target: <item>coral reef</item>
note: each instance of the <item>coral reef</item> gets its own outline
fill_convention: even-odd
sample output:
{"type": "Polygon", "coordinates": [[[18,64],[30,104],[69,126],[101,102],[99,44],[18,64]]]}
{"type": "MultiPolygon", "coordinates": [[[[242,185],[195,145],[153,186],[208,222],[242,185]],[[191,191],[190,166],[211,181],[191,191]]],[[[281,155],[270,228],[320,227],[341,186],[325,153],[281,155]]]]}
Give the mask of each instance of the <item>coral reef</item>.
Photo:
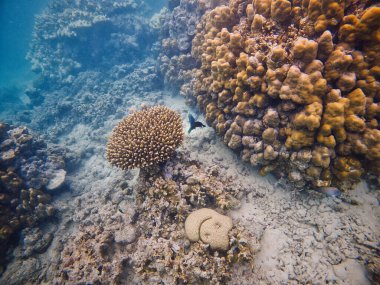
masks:
{"type": "Polygon", "coordinates": [[[51,204],[51,192],[61,186],[64,181],[65,172],[64,168],[65,164],[59,149],[53,150],[48,148],[44,142],[33,137],[25,127],[14,127],[0,122],[0,231],[0,274],[8,260],[8,256],[11,252],[11,248],[17,244],[17,235],[22,229],[38,227],[40,222],[55,215],[55,209],[51,204]]]}
{"type": "Polygon", "coordinates": [[[154,104],[162,98],[162,81],[157,74],[154,56],[160,28],[154,24],[154,17],[149,17],[155,12],[150,4],[139,0],[97,1],[90,0],[78,1],[64,0],[66,1],[52,1],[44,12],[37,16],[28,57],[38,77],[25,93],[30,100],[30,110],[10,114],[7,120],[17,124],[28,124],[33,130],[38,131],[56,143],[58,136],[69,133],[76,124],[91,124],[96,127],[104,124],[104,119],[112,115],[120,118],[125,116],[125,111],[137,101],[154,104]]]}
{"type": "MultiPolygon", "coordinates": [[[[180,155],[166,163],[163,176],[160,172],[153,174],[142,170],[136,186],[135,206],[126,205],[117,207],[115,212],[109,202],[102,203],[101,209],[95,213],[97,221],[96,225],[81,218],[82,225],[73,240],[70,236],[62,246],[60,262],[57,262],[58,274],[55,278],[56,282],[80,283],[84,281],[94,283],[112,282],[116,284],[148,284],[160,282],[164,284],[198,284],[204,282],[211,284],[221,284],[230,278],[233,264],[237,262],[252,262],[252,253],[241,227],[237,223],[229,233],[229,249],[225,252],[216,252],[203,242],[190,243],[185,236],[185,219],[196,208],[208,207],[230,209],[239,205],[235,197],[244,190],[230,178],[219,176],[219,170],[216,166],[206,170],[201,165],[180,155]]],[[[122,201],[128,197],[124,195],[122,201]]]]}
{"type": "Polygon", "coordinates": [[[66,1],[53,1],[43,13],[37,17],[30,50],[27,56],[32,64],[33,70],[41,74],[45,80],[56,85],[71,83],[75,75],[84,70],[106,70],[114,65],[137,61],[144,57],[146,52],[149,52],[158,35],[158,29],[149,24],[149,19],[142,16],[151,12],[146,4],[140,0],[96,1],[92,0],[78,1],[64,0],[66,1]],[[85,48],[82,43],[86,43],[85,48]]]}
{"type": "Polygon", "coordinates": [[[174,91],[178,92],[182,85],[189,82],[192,77],[192,69],[196,67],[196,63],[191,55],[191,43],[196,31],[196,26],[199,22],[203,14],[213,8],[226,3],[226,0],[207,1],[197,0],[181,0],[170,12],[165,7],[161,12],[162,17],[160,22],[161,32],[161,48],[158,60],[160,73],[161,73],[166,87],[174,91]]]}
{"type": "MultiPolygon", "coordinates": [[[[245,238],[241,227],[237,225],[230,232],[228,238],[228,251],[215,254],[209,245],[202,242],[190,243],[185,237],[185,221],[187,216],[197,208],[210,208],[229,209],[237,207],[239,203],[235,198],[242,189],[232,183],[231,178],[220,177],[218,168],[214,167],[205,171],[197,162],[188,160],[181,154],[177,159],[168,162],[164,171],[166,178],[152,176],[147,173],[140,174],[140,181],[137,188],[137,205],[139,210],[138,223],[141,234],[137,241],[136,250],[132,257],[135,270],[142,279],[149,283],[165,278],[165,284],[196,284],[202,281],[211,284],[223,284],[230,278],[232,264],[236,262],[252,261],[251,250],[245,238]],[[193,270],[188,270],[190,265],[193,270]]],[[[225,217],[218,213],[219,217],[225,217]]]]}
{"type": "MultiPolygon", "coordinates": [[[[235,229],[244,228],[244,235],[240,234],[239,241],[248,243],[254,250],[254,268],[250,267],[251,263],[223,263],[221,267],[215,263],[228,252],[211,251],[209,246],[200,241],[191,244],[186,239],[183,225],[177,225],[172,213],[177,210],[169,205],[173,198],[164,198],[162,189],[153,191],[142,214],[136,204],[135,193],[138,170],[124,171],[110,167],[104,156],[104,146],[110,130],[118,121],[111,119],[101,127],[77,125],[70,134],[60,136],[61,143],[70,149],[78,151],[77,157],[81,159],[81,167],[67,177],[71,192],[54,198],[56,207],[60,209],[59,214],[60,223],[53,233],[54,237],[48,251],[25,258],[15,257],[0,278],[0,284],[88,284],[150,284],[173,284],[172,276],[177,276],[174,268],[168,267],[162,270],[165,259],[160,253],[182,258],[174,252],[178,244],[191,245],[193,254],[187,260],[196,271],[195,284],[207,283],[205,279],[198,280],[205,269],[207,279],[213,277],[206,272],[217,272],[218,268],[226,268],[229,281],[222,279],[222,284],[299,284],[320,283],[355,284],[335,273],[336,266],[342,268],[351,258],[362,270],[347,273],[362,276],[362,284],[371,284],[372,275],[378,271],[379,209],[376,192],[368,190],[364,183],[360,183],[356,190],[341,194],[340,198],[330,197],[315,191],[303,192],[288,191],[279,186],[276,178],[258,176],[254,169],[245,164],[222,142],[211,128],[198,129],[187,136],[183,145],[176,151],[187,158],[175,168],[176,160],[164,167],[163,179],[176,181],[177,195],[185,195],[185,203],[191,203],[189,210],[183,213],[183,223],[190,213],[201,208],[211,208],[233,219],[234,227],[230,232],[230,245],[234,249],[234,236],[238,236],[235,229]],[[180,230],[181,238],[177,240],[169,239],[175,228],[180,230]],[[154,234],[150,241],[140,235],[142,231],[149,238],[152,227],[154,234]],[[133,264],[145,269],[138,274],[133,264]],[[150,255],[139,257],[148,247],[150,255]],[[136,247],[136,241],[140,239],[141,246],[136,247]],[[155,242],[155,247],[149,247],[150,242],[155,242]],[[161,234],[162,227],[169,228],[161,234]],[[369,269],[368,276],[363,265],[369,269]],[[161,238],[167,234],[169,238],[161,238]],[[140,264],[133,261],[141,260],[140,264]]],[[[183,117],[187,116],[184,100],[168,98],[168,104],[182,112],[183,117]]],[[[33,237],[24,240],[20,252],[30,247],[42,235],[35,233],[33,237]]],[[[139,190],[140,201],[144,200],[150,188],[155,188],[152,181],[139,190]]],[[[188,279],[195,275],[191,269],[186,269],[188,279]]],[[[137,101],[136,109],[141,101],[137,101]]]]}
{"type": "Polygon", "coordinates": [[[371,5],[370,1],[291,1],[283,0],[251,1],[231,0],[228,6],[220,6],[205,15],[199,25],[193,41],[192,54],[200,64],[200,68],[192,70],[195,78],[185,94],[196,100],[200,108],[205,114],[207,123],[216,129],[230,148],[240,152],[242,159],[260,167],[260,173],[265,176],[269,171],[286,178],[295,186],[299,188],[309,185],[313,187],[336,186],[344,190],[352,188],[366,172],[380,183],[379,161],[380,157],[379,103],[380,97],[380,41],[378,35],[380,23],[380,7],[371,5]]]}
{"type": "Polygon", "coordinates": [[[171,156],[175,150],[183,141],[184,135],[181,116],[176,112],[165,106],[157,106],[134,112],[122,120],[113,130],[107,144],[107,158],[110,163],[125,170],[135,168],[142,168],[158,164],[167,161],[171,156]]]}
{"type": "Polygon", "coordinates": [[[142,103],[149,104],[155,104],[159,103],[164,93],[158,89],[161,85],[154,67],[155,62],[149,59],[141,63],[137,66],[133,64],[128,64],[116,65],[106,72],[90,71],[81,72],[75,76],[73,82],[67,87],[56,86],[56,88],[53,92],[45,86],[44,81],[36,81],[33,88],[28,91],[30,98],[43,98],[39,104],[29,111],[18,114],[13,118],[14,121],[28,124],[34,130],[38,131],[46,137],[58,144],[57,138],[72,131],[73,127],[79,124],[84,125],[90,125],[96,128],[104,126],[105,119],[113,116],[119,120],[125,116],[127,110],[132,106],[137,106],[142,103]]]}
{"type": "MultiPolygon", "coordinates": [[[[134,11],[132,1],[60,1],[66,11],[78,11],[79,15],[71,16],[51,8],[54,21],[46,13],[40,19],[55,27],[65,27],[76,34],[47,39],[35,36],[31,53],[46,45],[36,57],[39,66],[45,68],[29,93],[35,109],[17,115],[51,140],[70,149],[69,158],[81,167],[70,169],[67,179],[71,192],[55,197],[53,206],[58,209],[59,224],[42,228],[25,228],[18,234],[20,243],[13,252],[13,258],[0,278],[1,284],[235,284],[366,284],[378,278],[379,207],[377,193],[368,189],[364,183],[337,198],[315,191],[286,191],[279,180],[255,175],[255,169],[239,160],[229,148],[236,149],[245,161],[263,166],[260,173],[264,174],[272,170],[289,178],[300,187],[327,169],[334,179],[344,179],[350,185],[369,168],[380,169],[376,156],[378,109],[376,56],[365,47],[366,40],[357,40],[348,33],[364,27],[354,19],[347,18],[346,34],[338,31],[342,14],[352,14],[360,20],[369,23],[374,14],[365,15],[366,3],[353,0],[345,9],[335,9],[345,1],[264,1],[240,2],[229,11],[224,7],[227,17],[214,14],[213,22],[226,28],[232,39],[224,32],[221,40],[226,46],[217,51],[226,58],[201,69],[188,70],[194,67],[189,51],[195,21],[189,23],[193,28],[177,27],[167,11],[150,19],[144,5],[134,11]],[[168,49],[167,82],[172,87],[186,82],[180,91],[194,101],[200,95],[215,103],[205,106],[208,112],[207,121],[213,123],[213,111],[218,115],[217,132],[227,135],[223,144],[211,128],[198,129],[188,135],[172,160],[167,161],[162,173],[142,170],[136,186],[138,170],[124,171],[112,168],[105,158],[104,149],[110,131],[122,118],[145,105],[172,105],[185,119],[189,112],[182,99],[165,96],[156,68],[158,63],[144,52],[150,48],[154,51],[160,21],[172,21],[182,48],[168,49]],[[191,243],[186,237],[185,222],[191,213],[203,208],[208,208],[233,219],[233,228],[228,231],[228,250],[214,250],[205,238],[191,243]],[[199,94],[199,80],[189,83],[193,74],[200,78],[210,70],[219,69],[224,81],[207,78],[199,94]],[[134,34],[149,37],[146,48],[141,45],[135,51],[122,42],[134,34]],[[319,29],[329,29],[310,35],[306,32],[315,28],[304,24],[305,14],[316,21],[319,29]],[[254,39],[244,48],[259,49],[255,54],[245,51],[240,61],[236,62],[236,53],[240,59],[241,43],[248,38],[254,39]],[[86,46],[93,39],[109,39],[108,30],[113,32],[115,49],[109,41],[86,46]],[[277,37],[282,37],[290,46],[272,49],[277,37]],[[90,21],[104,15],[108,18],[84,27],[81,19],[90,21]],[[339,48],[340,35],[352,40],[352,44],[339,48]],[[113,30],[116,18],[127,25],[113,30]],[[250,29],[261,25],[262,30],[253,37],[250,29]],[[129,49],[122,55],[116,48],[118,44],[129,49]],[[71,60],[81,63],[81,67],[70,69],[71,60]],[[351,57],[362,62],[356,65],[347,64],[351,57]],[[293,17],[298,15],[302,24],[296,26],[293,17]],[[45,59],[52,62],[54,66],[42,65],[45,59]],[[116,9],[123,2],[130,8],[116,9]],[[174,60],[186,54],[177,66],[174,60]],[[323,93],[323,78],[326,83],[327,93],[323,93]],[[315,58],[322,62],[303,63],[315,58]],[[267,58],[266,45],[272,57],[267,58]],[[129,28],[135,32],[123,32],[129,28]],[[250,27],[241,25],[245,21],[250,27]]],[[[170,6],[183,23],[199,8],[184,7],[178,0],[172,0],[170,6]]],[[[59,167],[54,169],[52,179],[41,181],[44,193],[61,183],[65,172],[59,167]]],[[[193,5],[217,5],[221,3],[196,1],[193,5]]],[[[37,34],[49,29],[41,22],[37,34]]],[[[217,31],[213,30],[213,42],[218,45],[217,31]]],[[[34,170],[43,167],[44,163],[36,163],[34,170]]],[[[171,38],[168,25],[165,38],[171,38]]],[[[210,59],[207,53],[204,62],[210,59]]]]}

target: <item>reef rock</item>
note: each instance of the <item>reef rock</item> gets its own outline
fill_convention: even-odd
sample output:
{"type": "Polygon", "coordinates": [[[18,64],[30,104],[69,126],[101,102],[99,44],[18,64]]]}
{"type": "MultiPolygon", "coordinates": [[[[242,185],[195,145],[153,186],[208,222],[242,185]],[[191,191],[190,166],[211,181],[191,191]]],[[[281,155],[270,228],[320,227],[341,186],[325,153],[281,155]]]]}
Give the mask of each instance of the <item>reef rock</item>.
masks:
{"type": "MultiPolygon", "coordinates": [[[[217,168],[207,169],[197,162],[186,158],[183,154],[179,154],[174,158],[166,163],[163,172],[153,172],[145,169],[141,170],[135,190],[134,201],[135,208],[131,210],[129,206],[125,212],[117,210],[108,197],[94,213],[80,218],[80,224],[73,233],[65,238],[53,283],[73,283],[92,282],[122,284],[147,284],[160,282],[164,284],[176,284],[179,279],[182,283],[197,284],[206,280],[212,284],[222,284],[231,278],[233,264],[238,263],[252,264],[252,252],[249,244],[247,244],[243,228],[237,224],[233,226],[230,218],[208,209],[214,218],[209,220],[213,225],[216,219],[226,224],[223,230],[223,245],[225,251],[219,255],[209,249],[213,241],[190,243],[184,235],[185,219],[196,209],[210,207],[217,208],[222,211],[236,207],[236,196],[244,190],[229,177],[219,176],[217,168]],[[177,179],[164,178],[168,172],[177,179]]],[[[202,231],[201,235],[207,233],[202,231]]]]}

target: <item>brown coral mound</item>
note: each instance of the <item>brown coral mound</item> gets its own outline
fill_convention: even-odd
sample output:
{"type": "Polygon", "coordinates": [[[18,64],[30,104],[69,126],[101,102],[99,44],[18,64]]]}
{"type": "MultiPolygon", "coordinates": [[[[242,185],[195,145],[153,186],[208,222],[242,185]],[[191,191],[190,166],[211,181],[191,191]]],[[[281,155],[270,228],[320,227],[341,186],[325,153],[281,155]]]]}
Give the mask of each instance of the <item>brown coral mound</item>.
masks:
{"type": "Polygon", "coordinates": [[[123,169],[142,168],[160,163],[168,160],[178,146],[182,143],[184,135],[181,116],[176,112],[164,106],[156,106],[138,111],[124,118],[114,129],[108,141],[107,148],[107,159],[111,164],[123,169]]]}
{"type": "Polygon", "coordinates": [[[231,148],[240,152],[243,159],[261,167],[260,174],[274,172],[291,181],[295,186],[300,187],[310,184],[315,187],[335,185],[347,190],[358,182],[365,169],[379,182],[380,136],[379,124],[380,116],[380,7],[370,5],[371,1],[339,0],[307,1],[271,0],[260,1],[230,0],[229,6],[219,6],[204,16],[193,41],[192,54],[200,62],[200,69],[194,70],[195,78],[192,84],[193,94],[199,106],[205,113],[208,124],[212,125],[224,138],[225,143],[231,148]]]}

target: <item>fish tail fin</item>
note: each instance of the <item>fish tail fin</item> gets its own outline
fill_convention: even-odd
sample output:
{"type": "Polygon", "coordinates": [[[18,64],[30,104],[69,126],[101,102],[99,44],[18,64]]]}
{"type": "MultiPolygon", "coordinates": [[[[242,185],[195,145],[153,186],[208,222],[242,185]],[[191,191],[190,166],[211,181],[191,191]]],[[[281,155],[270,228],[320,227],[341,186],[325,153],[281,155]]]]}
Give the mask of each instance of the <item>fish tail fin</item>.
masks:
{"type": "Polygon", "coordinates": [[[189,134],[195,127],[195,124],[196,122],[194,118],[191,114],[188,115],[190,127],[188,131],[189,134]]]}

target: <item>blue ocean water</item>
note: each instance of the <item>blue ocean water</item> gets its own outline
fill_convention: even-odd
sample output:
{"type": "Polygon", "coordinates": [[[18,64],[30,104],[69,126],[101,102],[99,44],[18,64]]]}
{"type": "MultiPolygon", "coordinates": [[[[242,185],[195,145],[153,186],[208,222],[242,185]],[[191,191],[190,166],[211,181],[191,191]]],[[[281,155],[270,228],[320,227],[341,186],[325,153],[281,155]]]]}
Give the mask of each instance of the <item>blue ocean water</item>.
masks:
{"type": "Polygon", "coordinates": [[[16,107],[15,104],[22,108],[24,101],[28,99],[22,96],[26,86],[31,84],[31,81],[35,78],[35,74],[31,70],[31,64],[26,58],[31,38],[34,25],[35,15],[41,12],[47,5],[50,0],[19,0],[15,1],[3,0],[0,3],[0,101],[0,112],[5,109],[16,107]]]}

